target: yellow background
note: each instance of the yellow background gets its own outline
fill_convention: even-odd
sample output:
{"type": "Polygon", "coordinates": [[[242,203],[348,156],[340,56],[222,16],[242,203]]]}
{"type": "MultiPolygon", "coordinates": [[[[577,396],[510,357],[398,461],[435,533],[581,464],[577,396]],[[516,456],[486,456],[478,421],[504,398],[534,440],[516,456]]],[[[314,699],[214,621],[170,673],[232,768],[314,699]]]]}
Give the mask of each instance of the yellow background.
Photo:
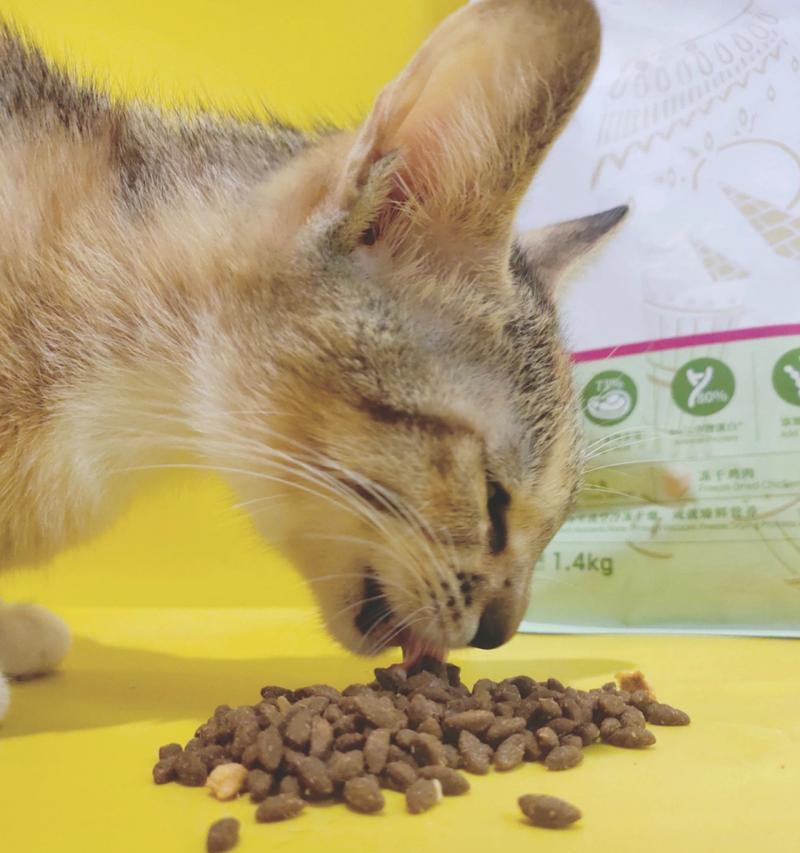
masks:
{"type": "MultiPolygon", "coordinates": [[[[693,713],[689,729],[659,729],[657,747],[642,753],[593,746],[581,768],[557,775],[535,765],[473,781],[473,792],[418,818],[404,815],[401,797],[389,794],[385,816],[355,817],[342,807],[320,807],[283,826],[256,826],[247,800],[220,806],[199,790],[152,786],[148,775],[159,743],[187,739],[218,703],[255,702],[262,683],[346,682],[366,679],[370,665],[338,650],[320,628],[307,592],[294,573],[256,540],[219,483],[183,477],[142,498],[111,532],[90,545],[61,557],[48,570],[2,576],[0,594],[9,599],[33,598],[63,613],[75,630],[74,649],[60,675],[16,686],[11,714],[0,728],[0,850],[19,853],[202,851],[206,826],[227,812],[242,818],[241,850],[414,851],[444,850],[663,851],[800,851],[800,824],[795,803],[800,786],[800,649],[791,641],[646,637],[519,637],[499,651],[455,653],[469,680],[527,672],[590,688],[622,669],[642,668],[667,699],[693,713]],[[567,832],[551,833],[527,827],[516,812],[516,796],[532,790],[564,796],[583,808],[585,819],[567,832]]],[[[341,122],[363,114],[379,87],[393,76],[439,18],[459,4],[454,0],[329,0],[191,0],[142,0],[3,0],[0,9],[43,43],[50,54],[103,78],[115,92],[183,103],[198,97],[224,108],[254,110],[262,103],[300,123],[320,115],[341,122]]]]}

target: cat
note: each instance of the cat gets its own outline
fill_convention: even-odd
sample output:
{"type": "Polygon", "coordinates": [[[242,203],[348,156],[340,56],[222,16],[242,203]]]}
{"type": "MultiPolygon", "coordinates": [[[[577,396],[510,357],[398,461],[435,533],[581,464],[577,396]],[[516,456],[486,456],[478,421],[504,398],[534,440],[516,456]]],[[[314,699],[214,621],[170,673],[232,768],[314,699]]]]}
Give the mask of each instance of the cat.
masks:
{"type": "MultiPolygon", "coordinates": [[[[582,448],[568,354],[560,337],[556,304],[566,273],[623,220],[624,207],[525,234],[513,233],[514,213],[535,172],[588,86],[601,48],[599,19],[590,0],[483,0],[456,11],[435,30],[356,131],[298,130],[275,121],[159,111],[144,105],[117,103],[90,84],[73,79],[7,27],[0,41],[0,568],[42,562],[108,526],[151,470],[174,465],[212,469],[227,477],[264,537],[287,555],[313,586],[328,630],[346,648],[365,655],[400,644],[406,665],[463,645],[494,649],[513,635],[527,606],[533,565],[575,501],[581,485],[582,448]]],[[[65,626],[40,608],[0,607],[0,658],[7,673],[25,675],[55,666],[69,644],[65,626]]]]}

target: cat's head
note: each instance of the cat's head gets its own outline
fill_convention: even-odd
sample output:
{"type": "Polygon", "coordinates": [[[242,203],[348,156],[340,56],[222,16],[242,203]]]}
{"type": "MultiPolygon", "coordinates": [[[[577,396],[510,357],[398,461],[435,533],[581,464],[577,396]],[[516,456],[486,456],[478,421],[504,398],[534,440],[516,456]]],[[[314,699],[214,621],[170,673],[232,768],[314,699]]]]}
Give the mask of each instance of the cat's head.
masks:
{"type": "Polygon", "coordinates": [[[485,0],[455,13],[436,30],[396,81],[386,88],[358,133],[325,137],[258,191],[245,230],[264,242],[264,253],[244,265],[231,322],[242,328],[243,356],[228,378],[232,412],[250,412],[232,425],[248,458],[248,473],[235,479],[264,534],[286,552],[312,584],[330,631],[353,651],[371,653],[391,643],[406,646],[407,658],[469,644],[489,649],[510,639],[525,611],[533,566],[577,496],[581,474],[581,450],[568,354],[560,341],[556,312],[557,292],[565,271],[613,228],[626,211],[622,208],[516,237],[511,220],[535,170],[589,83],[599,52],[599,25],[593,6],[584,0],[485,0]]]}

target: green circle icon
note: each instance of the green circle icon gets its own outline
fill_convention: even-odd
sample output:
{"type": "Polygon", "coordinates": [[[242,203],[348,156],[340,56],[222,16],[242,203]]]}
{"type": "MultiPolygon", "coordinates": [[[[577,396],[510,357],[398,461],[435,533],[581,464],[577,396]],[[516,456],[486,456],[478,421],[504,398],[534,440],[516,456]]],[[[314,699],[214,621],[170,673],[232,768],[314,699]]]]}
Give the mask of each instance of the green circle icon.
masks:
{"type": "Polygon", "coordinates": [[[734,375],[730,368],[721,361],[711,358],[697,358],[683,365],[675,374],[671,386],[673,400],[685,412],[694,416],[706,416],[714,414],[725,408],[733,397],[736,385],[734,375]]]}
{"type": "Polygon", "coordinates": [[[778,395],[785,401],[796,406],[800,406],[800,348],[786,352],[776,363],[772,375],[773,385],[778,395]]]}
{"type": "Polygon", "coordinates": [[[619,371],[604,371],[597,374],[587,383],[582,393],[582,406],[586,418],[593,423],[602,426],[611,426],[624,421],[634,410],[638,397],[636,385],[629,376],[619,371]]]}

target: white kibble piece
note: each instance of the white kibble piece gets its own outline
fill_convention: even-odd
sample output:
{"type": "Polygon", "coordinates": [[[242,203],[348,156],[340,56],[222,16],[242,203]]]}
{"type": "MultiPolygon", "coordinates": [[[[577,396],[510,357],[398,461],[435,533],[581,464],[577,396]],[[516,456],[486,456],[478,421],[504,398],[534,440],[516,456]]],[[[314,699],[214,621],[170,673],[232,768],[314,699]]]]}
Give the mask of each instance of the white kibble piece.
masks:
{"type": "Polygon", "coordinates": [[[230,800],[239,795],[243,788],[248,776],[248,769],[239,763],[229,763],[219,765],[212,770],[207,779],[206,785],[212,795],[219,800],[230,800]]]}

